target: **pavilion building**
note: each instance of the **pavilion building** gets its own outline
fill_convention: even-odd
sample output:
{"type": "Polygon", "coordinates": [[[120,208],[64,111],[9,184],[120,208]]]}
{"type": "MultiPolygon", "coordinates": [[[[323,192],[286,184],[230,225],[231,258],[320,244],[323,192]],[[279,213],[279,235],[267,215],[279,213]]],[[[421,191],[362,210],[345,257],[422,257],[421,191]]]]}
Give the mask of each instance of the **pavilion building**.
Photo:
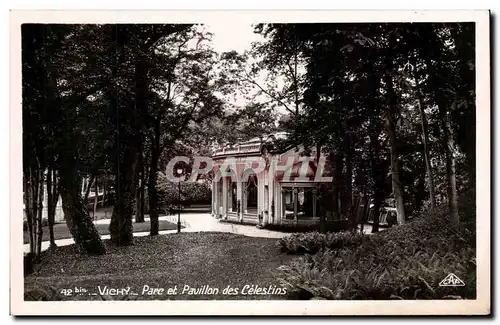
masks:
{"type": "Polygon", "coordinates": [[[296,147],[280,152],[272,149],[272,145],[277,138],[287,136],[281,133],[264,138],[256,138],[217,150],[212,154],[212,160],[214,175],[212,183],[212,216],[226,221],[260,225],[310,225],[319,224],[318,201],[318,189],[321,182],[328,181],[328,169],[325,165],[326,158],[321,154],[317,156],[316,150],[308,150],[307,155],[303,147],[296,147]]]}

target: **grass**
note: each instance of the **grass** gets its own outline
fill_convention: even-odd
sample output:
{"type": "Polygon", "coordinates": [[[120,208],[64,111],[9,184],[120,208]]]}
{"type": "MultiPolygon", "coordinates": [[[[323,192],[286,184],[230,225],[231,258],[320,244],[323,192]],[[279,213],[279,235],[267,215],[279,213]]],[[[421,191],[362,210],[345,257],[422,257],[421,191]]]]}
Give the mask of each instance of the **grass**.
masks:
{"type": "Polygon", "coordinates": [[[129,288],[140,295],[136,296],[128,295],[126,299],[149,300],[184,299],[284,299],[286,295],[244,295],[240,292],[245,285],[275,288],[278,284],[275,273],[278,267],[296,257],[280,253],[276,248],[276,239],[249,237],[227,233],[203,232],[205,233],[186,233],[158,236],[134,237],[134,245],[127,247],[112,247],[109,241],[105,241],[107,255],[92,257],[76,254],[74,245],[59,247],[55,250],[42,253],[42,262],[35,267],[35,272],[25,278],[25,293],[30,292],[30,300],[39,294],[50,300],[97,300],[126,298],[122,296],[111,297],[104,295],[89,296],[89,292],[98,293],[98,287],[129,288]],[[219,289],[219,294],[213,295],[194,294],[190,295],[181,293],[185,285],[195,288],[206,285],[219,289]],[[141,295],[144,285],[168,289],[177,286],[178,290],[177,295],[141,295]],[[61,289],[86,288],[88,294],[62,296],[61,289]],[[228,286],[239,289],[238,295],[224,295],[222,290],[228,286]]]}
{"type": "MultiPolygon", "coordinates": [[[[66,224],[62,223],[54,225],[54,236],[56,240],[69,238],[73,238],[72,237],[66,224]]],[[[150,222],[138,223],[133,223],[134,232],[150,232],[150,222]]],[[[177,225],[173,223],[163,220],[159,220],[159,230],[172,230],[177,229],[177,225]]],[[[95,224],[98,231],[101,235],[105,235],[109,234],[109,224],[95,224]]],[[[49,241],[49,230],[48,226],[42,228],[43,230],[42,241],[49,241]]],[[[27,231],[23,231],[23,238],[24,244],[29,244],[29,234],[27,231]]]]}
{"type": "Polygon", "coordinates": [[[210,232],[173,234],[162,236],[134,237],[134,245],[127,247],[114,247],[106,240],[107,255],[92,257],[77,254],[74,245],[62,247],[42,253],[42,262],[35,266],[35,272],[25,278],[25,300],[104,300],[219,299],[334,299],[342,300],[437,299],[476,299],[476,277],[475,224],[470,222],[453,227],[446,216],[436,213],[422,215],[407,224],[391,228],[380,233],[360,236],[347,233],[325,235],[316,233],[293,235],[282,240],[248,237],[234,234],[210,232]],[[240,291],[246,286],[286,290],[286,294],[245,295],[240,291]],[[467,285],[456,287],[443,287],[438,284],[450,273],[456,274],[467,285]],[[182,294],[183,289],[186,285],[192,288],[210,287],[218,289],[217,294],[182,294]],[[98,290],[103,288],[128,289],[138,295],[111,296],[98,290]],[[161,295],[141,294],[145,286],[152,288],[164,288],[165,292],[161,295]],[[239,291],[234,295],[226,295],[223,290],[229,286],[239,291]],[[75,295],[74,288],[86,290],[85,294],[75,295]],[[166,291],[176,287],[177,293],[169,296],[166,291]]]}

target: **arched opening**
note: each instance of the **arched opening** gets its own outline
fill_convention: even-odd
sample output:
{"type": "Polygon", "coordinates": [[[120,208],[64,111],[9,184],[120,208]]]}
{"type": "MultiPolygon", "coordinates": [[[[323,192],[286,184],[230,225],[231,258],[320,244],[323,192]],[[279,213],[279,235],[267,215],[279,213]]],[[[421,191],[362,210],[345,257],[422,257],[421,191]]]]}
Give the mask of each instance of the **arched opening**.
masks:
{"type": "Polygon", "coordinates": [[[258,211],[258,178],[255,172],[251,171],[246,179],[243,183],[243,187],[244,191],[243,196],[243,212],[247,214],[253,214],[257,215],[258,211]]]}
{"type": "Polygon", "coordinates": [[[237,204],[237,183],[233,181],[231,183],[231,201],[230,199],[231,205],[231,211],[233,212],[237,212],[238,209],[237,204]]]}
{"type": "Polygon", "coordinates": [[[226,188],[227,210],[227,212],[236,212],[237,210],[237,193],[236,172],[231,169],[229,169],[225,178],[226,188]]]}

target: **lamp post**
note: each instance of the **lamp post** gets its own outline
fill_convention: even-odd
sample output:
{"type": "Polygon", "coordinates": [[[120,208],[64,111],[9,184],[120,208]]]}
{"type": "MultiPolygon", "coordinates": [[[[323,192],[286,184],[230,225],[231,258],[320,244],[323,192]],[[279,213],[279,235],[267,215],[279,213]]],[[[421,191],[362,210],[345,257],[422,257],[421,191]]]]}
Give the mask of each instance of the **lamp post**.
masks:
{"type": "MultiPolygon", "coordinates": [[[[178,217],[177,228],[177,232],[180,233],[181,231],[180,213],[181,209],[181,180],[179,177],[178,188],[179,196],[179,200],[178,205],[179,203],[178,210],[178,217]]],[[[183,169],[178,167],[177,172],[179,176],[182,175],[183,171],[183,169]]]]}

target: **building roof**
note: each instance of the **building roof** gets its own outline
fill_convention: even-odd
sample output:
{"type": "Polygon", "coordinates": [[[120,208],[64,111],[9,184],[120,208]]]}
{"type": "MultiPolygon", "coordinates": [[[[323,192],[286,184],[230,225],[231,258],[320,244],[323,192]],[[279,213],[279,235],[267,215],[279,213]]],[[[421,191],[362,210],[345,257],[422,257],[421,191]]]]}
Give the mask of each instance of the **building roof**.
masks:
{"type": "Polygon", "coordinates": [[[246,141],[240,142],[236,144],[224,146],[215,150],[211,156],[215,158],[230,156],[247,155],[253,155],[260,154],[262,147],[263,143],[268,143],[280,139],[285,139],[289,135],[285,132],[276,132],[269,134],[252,138],[246,141]]]}

